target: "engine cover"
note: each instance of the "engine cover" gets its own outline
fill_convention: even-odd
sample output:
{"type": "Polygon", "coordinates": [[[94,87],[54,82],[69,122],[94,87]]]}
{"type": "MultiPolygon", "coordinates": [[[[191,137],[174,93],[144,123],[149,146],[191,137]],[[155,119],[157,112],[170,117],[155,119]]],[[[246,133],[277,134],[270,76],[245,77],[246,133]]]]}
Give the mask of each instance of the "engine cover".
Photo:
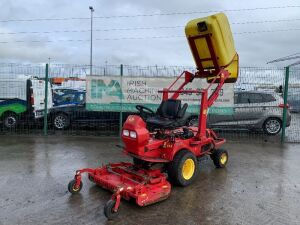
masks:
{"type": "Polygon", "coordinates": [[[150,136],[149,132],[146,127],[146,124],[140,116],[134,115],[130,115],[125,122],[123,126],[122,134],[122,138],[123,142],[125,145],[125,150],[126,152],[134,154],[134,155],[143,156],[145,151],[145,145],[147,145],[150,138],[150,136]],[[136,137],[131,137],[135,135],[130,135],[130,131],[131,132],[135,132],[136,133],[136,137]],[[127,134],[127,130],[129,134],[129,135],[124,135],[125,132],[127,134]]]}

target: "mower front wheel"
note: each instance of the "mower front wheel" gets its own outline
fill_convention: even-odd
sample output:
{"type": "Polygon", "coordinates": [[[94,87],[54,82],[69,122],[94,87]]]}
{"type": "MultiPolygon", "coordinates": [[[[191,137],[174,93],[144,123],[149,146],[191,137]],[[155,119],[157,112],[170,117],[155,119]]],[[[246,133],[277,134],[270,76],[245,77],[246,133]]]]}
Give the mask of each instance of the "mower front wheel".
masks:
{"type": "Polygon", "coordinates": [[[119,211],[114,211],[114,206],[115,208],[116,201],[111,199],[112,200],[110,200],[105,204],[104,209],[104,215],[110,220],[114,219],[117,216],[118,212],[119,211]]]}
{"type": "Polygon", "coordinates": [[[222,149],[216,149],[211,155],[211,159],[213,160],[214,164],[216,167],[217,168],[224,168],[226,165],[228,161],[228,152],[226,150],[222,149]]]}
{"type": "Polygon", "coordinates": [[[173,161],[169,163],[167,169],[170,180],[174,183],[181,186],[186,186],[192,183],[198,171],[198,165],[196,157],[193,153],[187,150],[181,150],[174,156],[173,161]]]}
{"type": "Polygon", "coordinates": [[[94,177],[92,175],[88,174],[88,178],[91,182],[95,182],[94,179],[94,177]]]}
{"type": "Polygon", "coordinates": [[[68,185],[68,191],[73,194],[79,193],[81,190],[83,185],[81,180],[80,183],[80,184],[77,188],[76,185],[76,180],[74,179],[70,181],[68,185]]]}

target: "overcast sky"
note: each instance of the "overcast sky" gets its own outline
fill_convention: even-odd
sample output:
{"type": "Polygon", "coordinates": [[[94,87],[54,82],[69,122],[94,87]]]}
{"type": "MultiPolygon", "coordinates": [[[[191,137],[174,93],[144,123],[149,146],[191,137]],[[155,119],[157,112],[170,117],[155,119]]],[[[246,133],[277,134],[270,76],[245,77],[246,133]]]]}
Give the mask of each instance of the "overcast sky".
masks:
{"type": "Polygon", "coordinates": [[[176,28],[96,31],[94,33],[93,58],[94,64],[102,65],[106,63],[111,64],[152,65],[168,65],[195,66],[186,40],[184,36],[184,27],[187,22],[192,19],[206,16],[213,13],[195,13],[167,16],[157,16],[115,17],[125,15],[160,14],[178,12],[200,12],[213,10],[217,12],[225,10],[273,7],[299,6],[295,7],[261,10],[226,11],[234,36],[236,48],[240,56],[241,66],[266,66],[266,62],[273,59],[299,52],[300,26],[300,1],[293,0],[254,0],[250,1],[242,0],[238,1],[234,0],[175,0],[171,1],[155,0],[96,0],[92,1],[72,0],[27,0],[25,5],[25,0],[0,0],[0,61],[5,62],[38,63],[47,61],[50,56],[52,62],[59,63],[89,64],[90,31],[90,21],[85,19],[64,20],[60,21],[2,22],[6,20],[52,18],[86,18],[90,17],[89,5],[95,8],[94,17],[110,16],[114,18],[94,18],[94,30],[129,28],[174,27],[176,28]],[[100,39],[130,38],[135,37],[157,37],[157,35],[170,38],[160,38],[112,40],[95,40],[100,39]],[[258,31],[290,30],[283,32],[260,32],[258,31]],[[248,24],[235,24],[255,21],[260,23],[248,24]],[[52,33],[52,31],[77,31],[75,32],[60,32],[52,33]],[[239,33],[248,32],[259,32],[255,34],[239,33]],[[61,40],[76,40],[71,42],[61,40]]]}

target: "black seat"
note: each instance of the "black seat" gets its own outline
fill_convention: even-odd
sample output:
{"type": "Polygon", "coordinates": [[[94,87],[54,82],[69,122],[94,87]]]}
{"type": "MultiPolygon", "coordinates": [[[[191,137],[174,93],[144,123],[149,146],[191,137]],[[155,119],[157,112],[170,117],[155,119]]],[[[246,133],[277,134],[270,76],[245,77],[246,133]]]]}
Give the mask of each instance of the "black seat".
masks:
{"type": "Polygon", "coordinates": [[[188,105],[186,102],[181,108],[181,100],[167,99],[169,100],[163,101],[162,101],[154,117],[151,117],[146,120],[147,125],[148,125],[152,128],[175,128],[186,125],[186,112],[188,105]]]}
{"type": "Polygon", "coordinates": [[[169,99],[165,101],[162,101],[158,109],[157,110],[156,114],[160,116],[160,117],[173,119],[176,118],[178,113],[181,108],[181,102],[182,101],[178,100],[169,99]]]}

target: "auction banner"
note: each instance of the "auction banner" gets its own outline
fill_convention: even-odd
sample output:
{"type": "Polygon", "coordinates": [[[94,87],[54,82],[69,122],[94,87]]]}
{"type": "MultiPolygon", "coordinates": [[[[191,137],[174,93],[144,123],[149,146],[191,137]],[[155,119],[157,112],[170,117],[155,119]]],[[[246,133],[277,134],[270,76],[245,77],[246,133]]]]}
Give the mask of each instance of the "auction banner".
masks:
{"type": "MultiPolygon", "coordinates": [[[[158,91],[168,87],[175,81],[176,77],[137,77],[103,76],[86,76],[86,106],[87,110],[97,111],[130,112],[135,112],[136,110],[135,106],[139,104],[149,107],[155,111],[161,102],[162,100],[162,93],[158,93],[158,91]]],[[[219,97],[214,104],[209,110],[209,114],[220,114],[229,115],[233,113],[234,88],[233,84],[225,84],[220,92],[219,97]]],[[[181,93],[179,99],[182,99],[182,105],[187,102],[189,106],[187,111],[193,113],[198,113],[201,100],[201,94],[181,93]]],[[[194,79],[193,82],[188,84],[184,89],[187,90],[200,90],[207,87],[209,85],[205,79],[194,79]]],[[[181,78],[172,89],[175,90],[179,85],[183,83],[184,78],[181,78]]],[[[213,84],[209,91],[209,96],[217,85],[213,84]]],[[[169,93],[170,97],[173,93],[169,93]]]]}

